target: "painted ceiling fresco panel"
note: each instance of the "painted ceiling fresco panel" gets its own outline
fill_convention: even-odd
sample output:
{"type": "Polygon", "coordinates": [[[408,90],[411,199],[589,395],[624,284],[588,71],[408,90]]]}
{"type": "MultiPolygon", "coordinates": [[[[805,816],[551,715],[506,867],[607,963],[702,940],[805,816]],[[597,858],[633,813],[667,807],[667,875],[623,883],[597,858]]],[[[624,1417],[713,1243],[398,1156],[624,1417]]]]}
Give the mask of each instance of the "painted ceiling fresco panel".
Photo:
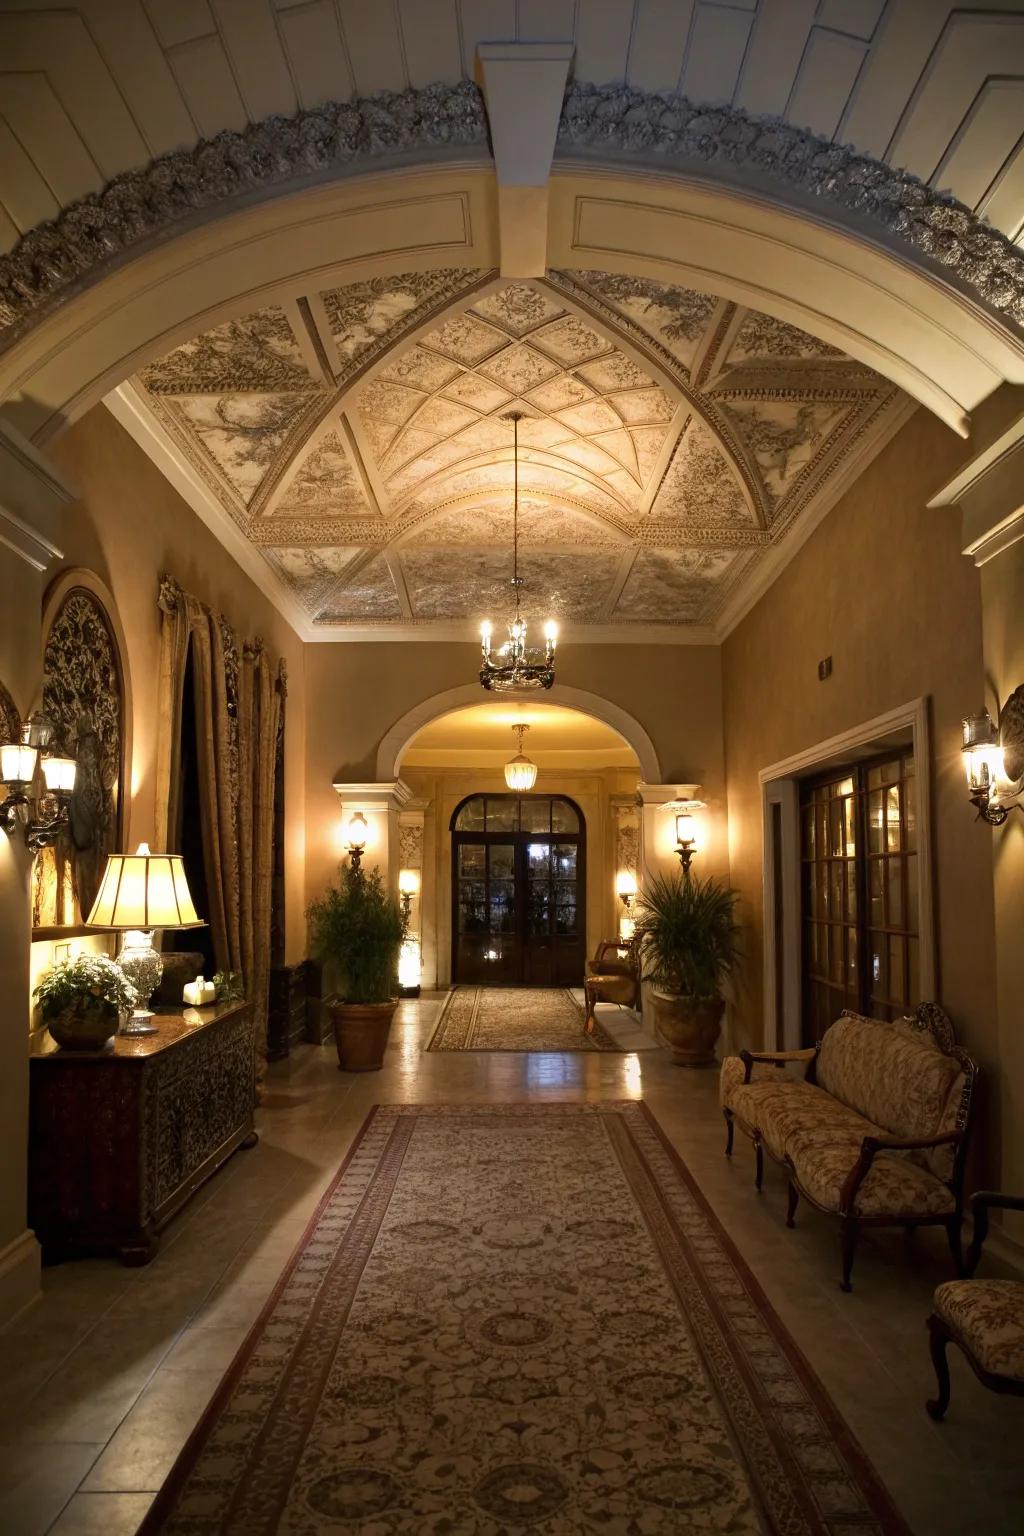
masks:
{"type": "Polygon", "coordinates": [[[422,273],[401,274],[373,279],[322,292],[320,296],[343,375],[347,374],[392,335],[403,330],[421,314],[449,296],[454,297],[475,281],[479,274],[469,269],[451,268],[422,273]]]}
{"type": "Polygon", "coordinates": [[[568,272],[566,276],[581,288],[603,301],[662,346],[689,371],[718,301],[714,296],[644,278],[586,270],[568,272]]]}
{"type": "Polygon", "coordinates": [[[380,376],[384,380],[417,388],[426,392],[437,390],[450,381],[459,373],[459,366],[446,359],[416,345],[406,350],[397,352],[383,369],[380,376]]]}
{"type": "Polygon", "coordinates": [[[495,357],[481,364],[477,371],[489,379],[517,394],[524,394],[558,373],[558,366],[528,345],[516,344],[507,347],[495,357]]]}
{"type": "Polygon", "coordinates": [[[754,522],[735,473],[707,427],[694,416],[690,421],[675,451],[652,508],[653,516],[678,519],[693,526],[711,526],[728,523],[748,525],[754,522]]]}
{"type": "Polygon", "coordinates": [[[446,385],[443,391],[444,396],[483,412],[492,412],[511,398],[509,391],[472,373],[463,373],[446,385]]]}
{"type": "Polygon", "coordinates": [[[424,348],[441,353],[466,367],[472,367],[507,343],[507,335],[468,312],[454,316],[420,339],[420,343],[424,348]]]}
{"type": "Polygon", "coordinates": [[[396,619],[401,618],[401,607],[391,574],[382,554],[372,559],[331,595],[318,617],[321,622],[333,620],[338,621],[396,619]]]}
{"type": "MultiPolygon", "coordinates": [[[[507,553],[495,550],[467,550],[461,554],[456,570],[446,553],[412,548],[403,554],[403,564],[413,606],[418,615],[425,618],[460,618],[491,617],[496,625],[503,623],[510,604],[510,571],[507,553]]],[[[529,551],[519,563],[524,581],[522,604],[525,617],[539,629],[547,617],[585,621],[594,621],[610,588],[619,561],[615,553],[546,554],[529,551]]]]}
{"type": "Polygon", "coordinates": [[[573,367],[608,352],[612,344],[606,336],[601,335],[576,316],[567,316],[535,333],[532,339],[534,345],[566,367],[573,367]]]}
{"type": "Polygon", "coordinates": [[[608,400],[624,421],[630,424],[650,424],[670,421],[676,409],[668,396],[661,389],[650,389],[610,395],[608,400]]]}
{"type": "Polygon", "coordinates": [[[339,434],[333,431],[328,433],[308,455],[282,495],[273,515],[278,517],[319,515],[334,516],[367,516],[372,514],[363,487],[353,468],[339,434]]]}
{"type": "Polygon", "coordinates": [[[313,548],[304,547],[278,547],[265,552],[266,558],[279,572],[289,586],[301,597],[313,592],[320,593],[326,583],[333,581],[360,552],[357,546],[313,548]]]}
{"type": "Polygon", "coordinates": [[[753,455],[760,469],[766,489],[773,500],[778,502],[813,457],[819,446],[829,438],[848,414],[844,405],[764,401],[755,403],[734,401],[724,408],[753,455]]]}
{"type": "Polygon", "coordinates": [[[226,322],[180,346],[143,371],[141,378],[150,393],[180,395],[308,391],[317,389],[316,381],[310,376],[290,324],[280,308],[273,306],[226,322]]]}
{"type": "Polygon", "coordinates": [[[835,359],[845,355],[818,339],[769,315],[758,312],[748,312],[728,352],[728,362],[732,364],[757,359],[795,359],[802,360],[822,358],[835,359]]]}
{"type": "Polygon", "coordinates": [[[249,504],[300,420],[309,412],[316,397],[303,394],[233,394],[221,396],[205,395],[175,398],[168,402],[216,465],[223,478],[244,504],[249,504]]]}
{"type": "Polygon", "coordinates": [[[669,625],[701,623],[705,621],[718,584],[737,559],[737,551],[683,549],[671,551],[640,550],[616,606],[613,617],[669,625]]]}
{"type": "Polygon", "coordinates": [[[655,381],[621,351],[614,351],[577,369],[575,374],[600,394],[616,390],[652,388],[655,381]]]}
{"type": "Polygon", "coordinates": [[[574,431],[584,435],[617,429],[621,424],[621,419],[611,407],[602,400],[596,399],[563,409],[557,413],[560,420],[574,431]]]}
{"type": "Polygon", "coordinates": [[[530,391],[529,396],[530,402],[542,411],[553,413],[595,398],[595,391],[572,375],[564,374],[530,391]]]}
{"type": "MultiPolygon", "coordinates": [[[[449,509],[433,515],[403,540],[402,549],[474,545],[480,547],[498,547],[507,551],[508,574],[511,575],[512,518],[507,496],[491,492],[478,498],[469,506],[449,509]]],[[[564,545],[618,547],[623,537],[573,509],[554,505],[548,500],[536,500],[528,495],[520,499],[519,532],[521,545],[564,545]]]]}
{"type": "Polygon", "coordinates": [[[521,336],[565,312],[555,294],[526,283],[512,283],[475,303],[472,308],[476,314],[499,325],[513,335],[521,336]]]}

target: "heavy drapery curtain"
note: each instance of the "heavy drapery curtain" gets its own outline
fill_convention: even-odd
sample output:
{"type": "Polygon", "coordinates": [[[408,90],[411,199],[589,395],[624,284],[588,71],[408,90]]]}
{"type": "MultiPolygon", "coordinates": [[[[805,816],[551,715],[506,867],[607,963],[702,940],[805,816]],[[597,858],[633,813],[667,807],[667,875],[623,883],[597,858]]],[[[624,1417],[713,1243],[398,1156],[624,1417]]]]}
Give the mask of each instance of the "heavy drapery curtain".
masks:
{"type": "Polygon", "coordinates": [[[265,1071],[273,872],[274,790],[277,736],[286,678],[283,660],[274,667],[259,638],[241,643],[230,624],[166,576],[160,582],[161,652],[156,824],[157,845],[167,849],[180,817],[182,717],[185,678],[191,652],[195,703],[200,812],[211,936],[218,968],[240,972],[254,1012],[258,1084],[265,1071]]]}

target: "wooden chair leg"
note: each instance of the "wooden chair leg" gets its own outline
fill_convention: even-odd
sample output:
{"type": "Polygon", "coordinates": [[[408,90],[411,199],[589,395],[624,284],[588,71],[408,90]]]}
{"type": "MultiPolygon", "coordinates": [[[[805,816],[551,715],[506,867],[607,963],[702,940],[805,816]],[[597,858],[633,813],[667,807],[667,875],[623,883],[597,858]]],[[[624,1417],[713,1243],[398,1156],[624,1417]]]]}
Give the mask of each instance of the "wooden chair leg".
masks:
{"type": "Polygon", "coordinates": [[[961,1237],[961,1216],[958,1214],[946,1223],[946,1231],[951,1254],[954,1264],[956,1277],[961,1277],[965,1274],[961,1237]]]}
{"type": "Polygon", "coordinates": [[[859,1235],[859,1222],[853,1217],[846,1216],[842,1218],[841,1235],[842,1275],[840,1287],[844,1292],[848,1293],[852,1291],[851,1274],[854,1257],[859,1235]]]}
{"type": "Polygon", "coordinates": [[[936,1314],[932,1314],[927,1321],[931,1359],[936,1374],[938,1391],[937,1397],[926,1402],[926,1411],[935,1421],[941,1421],[948,1407],[950,1398],[950,1377],[946,1352],[951,1336],[945,1324],[936,1314]]]}
{"type": "Polygon", "coordinates": [[[727,1135],[725,1155],[731,1157],[733,1152],[734,1130],[734,1122],[732,1112],[728,1109],[724,1109],[723,1114],[726,1122],[727,1130],[727,1135]]]}
{"type": "Polygon", "coordinates": [[[759,1194],[762,1190],[764,1169],[764,1157],[762,1144],[758,1140],[755,1144],[755,1186],[759,1194]]]}
{"type": "Polygon", "coordinates": [[[792,1229],[795,1225],[795,1214],[798,1206],[799,1194],[795,1184],[791,1181],[788,1187],[788,1199],[786,1224],[788,1228],[792,1229]]]}

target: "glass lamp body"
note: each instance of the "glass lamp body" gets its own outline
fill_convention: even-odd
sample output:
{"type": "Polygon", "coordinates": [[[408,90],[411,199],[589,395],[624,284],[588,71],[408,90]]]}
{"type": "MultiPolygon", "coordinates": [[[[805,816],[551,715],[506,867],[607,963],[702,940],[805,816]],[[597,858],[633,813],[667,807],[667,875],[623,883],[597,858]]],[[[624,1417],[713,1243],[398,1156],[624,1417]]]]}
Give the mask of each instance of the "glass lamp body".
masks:
{"type": "Polygon", "coordinates": [[[136,989],[139,1003],[121,1029],[123,1035],[149,1034],[156,1032],[156,1027],[152,1022],[153,1014],[148,1005],[161,980],[163,973],[162,957],[152,944],[153,931],[129,930],[124,933],[121,950],[118,955],[118,964],[126,977],[136,989]]]}

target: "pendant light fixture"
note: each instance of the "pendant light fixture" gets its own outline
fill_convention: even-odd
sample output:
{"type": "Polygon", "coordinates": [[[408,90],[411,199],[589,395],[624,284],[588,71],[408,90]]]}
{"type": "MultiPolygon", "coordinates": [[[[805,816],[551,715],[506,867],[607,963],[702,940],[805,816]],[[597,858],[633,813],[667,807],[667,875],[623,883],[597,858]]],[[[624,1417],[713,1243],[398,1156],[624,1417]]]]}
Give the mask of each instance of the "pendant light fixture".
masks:
{"type": "Polygon", "coordinates": [[[505,764],[504,775],[507,786],[512,790],[518,792],[526,792],[532,789],[536,781],[538,771],[537,765],[523,754],[523,739],[530,726],[524,724],[517,724],[511,728],[517,737],[517,754],[505,764]]]}
{"type": "Polygon", "coordinates": [[[514,438],[513,560],[514,619],[508,626],[508,639],[496,652],[492,651],[493,628],[489,620],[481,625],[482,663],[479,675],[481,684],[486,691],[503,692],[541,688],[550,689],[555,680],[554,661],[557,638],[557,625],[551,621],[546,622],[544,650],[528,647],[526,622],[521,616],[521,593],[523,582],[518,569],[518,424],[523,412],[511,412],[504,419],[512,421],[514,438]]]}

